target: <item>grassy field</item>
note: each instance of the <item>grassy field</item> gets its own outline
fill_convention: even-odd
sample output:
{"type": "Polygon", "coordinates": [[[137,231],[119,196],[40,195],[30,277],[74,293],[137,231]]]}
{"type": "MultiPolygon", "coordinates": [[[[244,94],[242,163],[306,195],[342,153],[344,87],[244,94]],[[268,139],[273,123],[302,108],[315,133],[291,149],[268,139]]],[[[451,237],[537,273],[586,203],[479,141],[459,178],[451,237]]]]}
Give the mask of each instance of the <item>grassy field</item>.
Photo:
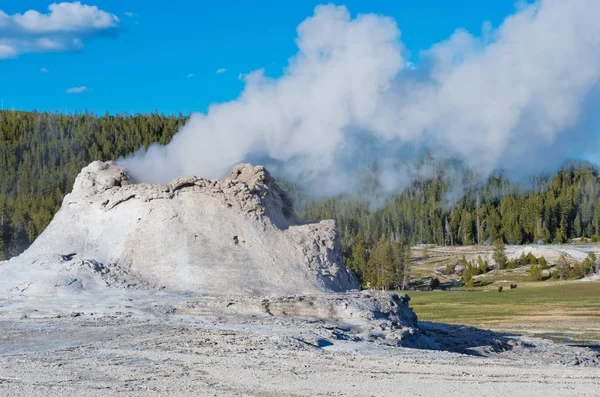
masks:
{"type": "Polygon", "coordinates": [[[555,282],[519,283],[518,288],[513,290],[507,288],[500,294],[495,287],[466,290],[422,292],[407,292],[411,299],[411,304],[421,321],[427,321],[469,325],[503,331],[510,331],[531,334],[561,335],[579,340],[600,340],[600,282],[555,282]]]}

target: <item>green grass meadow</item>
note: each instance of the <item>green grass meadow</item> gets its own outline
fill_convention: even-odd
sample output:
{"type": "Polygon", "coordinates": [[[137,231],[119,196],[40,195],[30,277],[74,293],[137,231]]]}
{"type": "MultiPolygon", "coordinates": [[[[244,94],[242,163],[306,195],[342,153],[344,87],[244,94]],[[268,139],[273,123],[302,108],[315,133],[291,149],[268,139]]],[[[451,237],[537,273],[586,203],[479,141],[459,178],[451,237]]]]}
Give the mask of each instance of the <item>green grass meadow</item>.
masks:
{"type": "Polygon", "coordinates": [[[506,284],[502,293],[497,292],[497,286],[461,290],[439,291],[410,291],[411,305],[421,321],[426,321],[477,326],[497,330],[527,333],[560,333],[584,340],[600,340],[600,282],[557,282],[519,283],[518,288],[511,290],[506,284]]]}

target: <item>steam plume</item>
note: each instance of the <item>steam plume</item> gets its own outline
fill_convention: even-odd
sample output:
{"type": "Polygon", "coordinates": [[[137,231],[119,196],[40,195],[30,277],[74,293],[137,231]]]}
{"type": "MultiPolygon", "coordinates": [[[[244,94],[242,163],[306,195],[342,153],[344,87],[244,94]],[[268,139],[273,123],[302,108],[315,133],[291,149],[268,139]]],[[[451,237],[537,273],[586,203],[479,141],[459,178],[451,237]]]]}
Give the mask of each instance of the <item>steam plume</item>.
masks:
{"type": "Polygon", "coordinates": [[[206,114],[195,114],[167,146],[154,145],[121,161],[140,181],[165,182],[174,177],[196,175],[214,178],[222,177],[234,163],[251,159],[260,159],[274,164],[284,176],[314,183],[329,193],[341,192],[352,185],[354,172],[369,161],[378,160],[382,185],[391,190],[406,182],[411,169],[398,173],[398,158],[409,155],[419,148],[426,148],[439,157],[459,157],[484,174],[500,168],[515,172],[536,171],[563,161],[569,155],[583,155],[592,135],[586,124],[593,117],[600,73],[600,3],[596,0],[544,0],[528,5],[523,5],[496,29],[484,22],[480,37],[459,29],[448,39],[423,52],[418,67],[406,67],[405,50],[400,38],[401,34],[393,18],[370,14],[352,18],[346,8],[329,5],[316,7],[313,15],[297,26],[297,52],[280,78],[270,79],[260,69],[245,76],[245,88],[237,100],[211,106],[206,114]]]}

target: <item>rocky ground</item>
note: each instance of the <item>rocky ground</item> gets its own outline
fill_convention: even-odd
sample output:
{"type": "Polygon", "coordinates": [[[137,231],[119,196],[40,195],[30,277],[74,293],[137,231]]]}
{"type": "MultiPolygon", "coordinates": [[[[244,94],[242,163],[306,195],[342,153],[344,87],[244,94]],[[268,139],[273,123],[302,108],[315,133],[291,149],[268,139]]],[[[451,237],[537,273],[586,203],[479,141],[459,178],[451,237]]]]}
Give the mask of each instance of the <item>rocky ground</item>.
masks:
{"type": "Polygon", "coordinates": [[[193,298],[178,306],[163,306],[158,300],[142,311],[121,306],[104,312],[78,308],[58,314],[45,311],[4,311],[0,319],[0,395],[9,396],[141,396],[318,396],[391,396],[404,395],[425,396],[470,395],[553,396],[562,395],[597,396],[600,389],[599,352],[592,349],[560,345],[544,340],[450,325],[419,323],[421,337],[431,342],[433,349],[400,348],[383,321],[338,321],[334,319],[290,317],[285,315],[253,314],[223,314],[193,298]]]}
{"type": "Polygon", "coordinates": [[[332,221],[306,223],[296,217],[289,199],[262,166],[238,165],[223,182],[194,177],[175,180],[167,185],[133,184],[126,171],[112,163],[95,162],[83,169],[53,222],[22,256],[0,264],[0,396],[282,396],[491,395],[532,396],[566,395],[593,396],[600,390],[599,352],[593,348],[559,345],[543,340],[455,325],[418,322],[406,296],[374,291],[357,292],[358,281],[343,265],[339,235],[332,221]]]}

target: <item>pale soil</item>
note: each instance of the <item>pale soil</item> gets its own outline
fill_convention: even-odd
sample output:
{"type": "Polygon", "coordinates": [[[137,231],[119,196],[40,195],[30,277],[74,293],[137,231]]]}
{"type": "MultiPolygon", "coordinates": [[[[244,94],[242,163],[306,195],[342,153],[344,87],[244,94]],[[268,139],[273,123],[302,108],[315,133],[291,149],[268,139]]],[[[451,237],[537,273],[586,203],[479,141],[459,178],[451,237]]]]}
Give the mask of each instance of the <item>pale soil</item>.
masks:
{"type": "Polygon", "coordinates": [[[5,313],[0,321],[0,396],[312,396],[447,396],[452,395],[503,396],[599,396],[600,373],[596,356],[599,352],[557,345],[544,340],[477,330],[473,328],[422,323],[423,331],[447,350],[422,350],[397,347],[378,341],[375,332],[369,337],[356,333],[351,325],[320,319],[304,319],[285,317],[162,314],[160,308],[145,313],[95,314],[87,313],[57,318],[13,318],[5,313]]]}
{"type": "MultiPolygon", "coordinates": [[[[492,266],[494,262],[492,258],[493,246],[430,246],[426,251],[427,257],[423,258],[424,252],[422,248],[417,247],[413,247],[413,251],[415,258],[415,265],[433,269],[438,268],[459,259],[464,255],[467,260],[474,261],[479,256],[488,261],[492,266]]],[[[569,261],[582,261],[591,251],[600,255],[600,245],[591,243],[588,245],[506,245],[506,253],[509,259],[518,258],[522,253],[526,254],[530,252],[537,257],[543,256],[551,263],[556,262],[563,253],[569,261]]]]}

